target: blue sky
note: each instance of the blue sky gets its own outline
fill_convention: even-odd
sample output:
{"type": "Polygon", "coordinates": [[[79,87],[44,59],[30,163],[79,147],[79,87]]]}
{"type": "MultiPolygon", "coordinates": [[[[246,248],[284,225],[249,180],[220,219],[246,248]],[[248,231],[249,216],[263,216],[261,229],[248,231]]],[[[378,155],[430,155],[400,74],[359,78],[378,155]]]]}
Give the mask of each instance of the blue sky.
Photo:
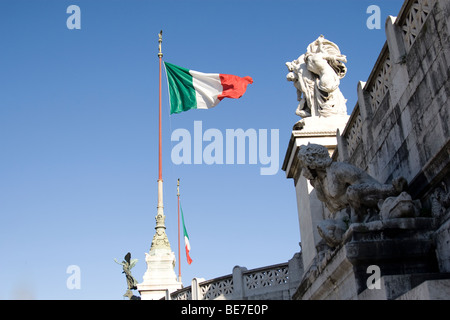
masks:
{"type": "Polygon", "coordinates": [[[121,260],[128,251],[139,260],[132,273],[140,283],[146,268],[144,252],[148,252],[154,232],[157,198],[158,152],[158,32],[163,29],[163,60],[197,71],[251,76],[254,81],[240,100],[225,99],[216,108],[209,110],[194,110],[170,116],[166,82],[163,74],[163,164],[164,198],[167,232],[173,251],[177,254],[177,212],[176,181],[181,178],[181,201],[190,238],[193,263],[188,267],[183,250],[181,260],[183,283],[187,287],[193,277],[213,278],[231,273],[235,265],[251,268],[286,262],[299,250],[300,237],[293,180],[287,180],[281,169],[274,175],[260,175],[261,164],[172,164],[171,151],[176,143],[171,141],[172,132],[181,127],[193,134],[194,121],[202,121],[203,131],[216,128],[225,135],[226,129],[279,129],[279,164],[281,168],[293,124],[299,119],[294,113],[297,105],[295,88],[286,79],[286,61],[292,61],[305,52],[307,46],[321,34],[338,45],[347,58],[348,71],[340,86],[350,114],[356,102],[357,81],[366,81],[385,41],[384,22],[388,15],[398,15],[403,0],[253,1],[231,1],[57,0],[1,0],[0,5],[0,172],[0,299],[121,299],[126,289],[125,277],[113,259],[121,260]],[[81,29],[69,30],[66,25],[68,5],[77,4],[81,10],[81,29]],[[68,290],[66,268],[71,265],[79,266],[81,273],[81,289],[68,290]],[[381,29],[368,29],[366,8],[377,4],[381,11],[381,29]]]}

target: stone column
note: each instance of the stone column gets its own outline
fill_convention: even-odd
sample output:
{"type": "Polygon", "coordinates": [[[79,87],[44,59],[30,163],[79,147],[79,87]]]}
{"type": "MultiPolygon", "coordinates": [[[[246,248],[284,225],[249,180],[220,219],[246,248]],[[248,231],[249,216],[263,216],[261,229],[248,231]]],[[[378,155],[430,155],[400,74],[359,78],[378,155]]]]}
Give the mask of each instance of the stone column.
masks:
{"type": "Polygon", "coordinates": [[[200,286],[199,284],[206,280],[203,278],[193,278],[191,282],[191,299],[194,300],[202,300],[203,298],[203,294],[201,293],[200,286]]]}
{"type": "Polygon", "coordinates": [[[233,281],[233,294],[232,296],[233,300],[242,300],[245,296],[245,286],[243,277],[243,273],[248,270],[246,269],[248,268],[237,266],[236,265],[233,269],[232,275],[233,281]]]}
{"type": "Polygon", "coordinates": [[[337,145],[337,130],[343,131],[348,120],[349,116],[336,116],[327,118],[316,117],[306,118],[304,127],[300,130],[293,130],[284,161],[282,169],[286,172],[286,177],[294,179],[294,183],[296,191],[297,205],[302,253],[303,267],[307,270],[317,253],[316,247],[321,239],[316,228],[319,222],[327,218],[330,212],[317,197],[314,189],[306,178],[303,177],[297,156],[298,151],[301,145],[306,145],[309,143],[319,144],[328,148],[330,155],[333,153],[337,145]]]}
{"type": "Polygon", "coordinates": [[[396,105],[405,91],[409,84],[409,75],[405,64],[406,60],[406,50],[402,36],[403,32],[400,27],[395,24],[396,17],[388,16],[385,25],[386,37],[389,50],[389,54],[391,62],[391,71],[389,85],[389,91],[392,106],[396,105]]]}

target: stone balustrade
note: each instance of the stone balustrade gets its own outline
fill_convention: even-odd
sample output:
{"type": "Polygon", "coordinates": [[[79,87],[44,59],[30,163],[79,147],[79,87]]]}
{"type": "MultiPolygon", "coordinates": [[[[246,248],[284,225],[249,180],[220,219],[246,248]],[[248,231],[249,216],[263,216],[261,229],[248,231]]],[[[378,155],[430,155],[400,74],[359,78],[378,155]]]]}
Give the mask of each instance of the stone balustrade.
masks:
{"type": "Polygon", "coordinates": [[[417,37],[434,5],[436,0],[414,0],[416,1],[409,2],[404,6],[404,10],[400,13],[399,18],[398,24],[401,28],[403,35],[404,44],[406,49],[409,50],[417,37]]]}
{"type": "Polygon", "coordinates": [[[300,280],[302,274],[302,270],[300,254],[296,254],[289,262],[280,264],[272,265],[260,268],[248,270],[244,267],[237,266],[233,268],[232,274],[208,280],[200,278],[193,278],[191,286],[180,289],[170,294],[170,299],[175,300],[217,300],[224,299],[228,300],[257,299],[284,300],[289,300],[291,296],[296,289],[300,280]]]}

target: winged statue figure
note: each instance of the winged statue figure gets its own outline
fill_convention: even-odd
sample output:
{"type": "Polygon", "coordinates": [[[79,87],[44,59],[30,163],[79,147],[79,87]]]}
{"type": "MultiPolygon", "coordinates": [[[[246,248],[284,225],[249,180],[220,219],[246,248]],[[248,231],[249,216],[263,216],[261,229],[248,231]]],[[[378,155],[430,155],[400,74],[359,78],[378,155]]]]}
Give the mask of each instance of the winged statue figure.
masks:
{"type": "Polygon", "coordinates": [[[138,259],[131,259],[131,254],[129,251],[125,256],[123,261],[118,263],[117,259],[114,259],[115,262],[123,266],[123,272],[121,273],[125,273],[127,282],[128,289],[124,296],[128,296],[131,292],[131,290],[133,290],[137,289],[137,280],[133,277],[131,273],[131,269],[135,266],[138,261],[138,259]]]}

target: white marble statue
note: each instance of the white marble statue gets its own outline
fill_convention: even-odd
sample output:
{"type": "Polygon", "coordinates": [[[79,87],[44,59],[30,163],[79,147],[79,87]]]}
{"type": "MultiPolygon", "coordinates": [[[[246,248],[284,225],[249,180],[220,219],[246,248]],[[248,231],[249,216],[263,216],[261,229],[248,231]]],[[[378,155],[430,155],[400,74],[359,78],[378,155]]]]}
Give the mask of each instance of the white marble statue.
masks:
{"type": "Polygon", "coordinates": [[[301,55],[298,59],[286,63],[289,71],[287,75],[287,80],[293,82],[297,92],[297,96],[299,103],[296,112],[297,115],[303,118],[314,117],[329,117],[337,115],[347,115],[346,100],[341,92],[339,88],[340,81],[345,75],[347,70],[344,64],[347,62],[346,56],[341,54],[338,46],[334,43],[325,39],[322,35],[309,45],[306,53],[301,55]]]}

